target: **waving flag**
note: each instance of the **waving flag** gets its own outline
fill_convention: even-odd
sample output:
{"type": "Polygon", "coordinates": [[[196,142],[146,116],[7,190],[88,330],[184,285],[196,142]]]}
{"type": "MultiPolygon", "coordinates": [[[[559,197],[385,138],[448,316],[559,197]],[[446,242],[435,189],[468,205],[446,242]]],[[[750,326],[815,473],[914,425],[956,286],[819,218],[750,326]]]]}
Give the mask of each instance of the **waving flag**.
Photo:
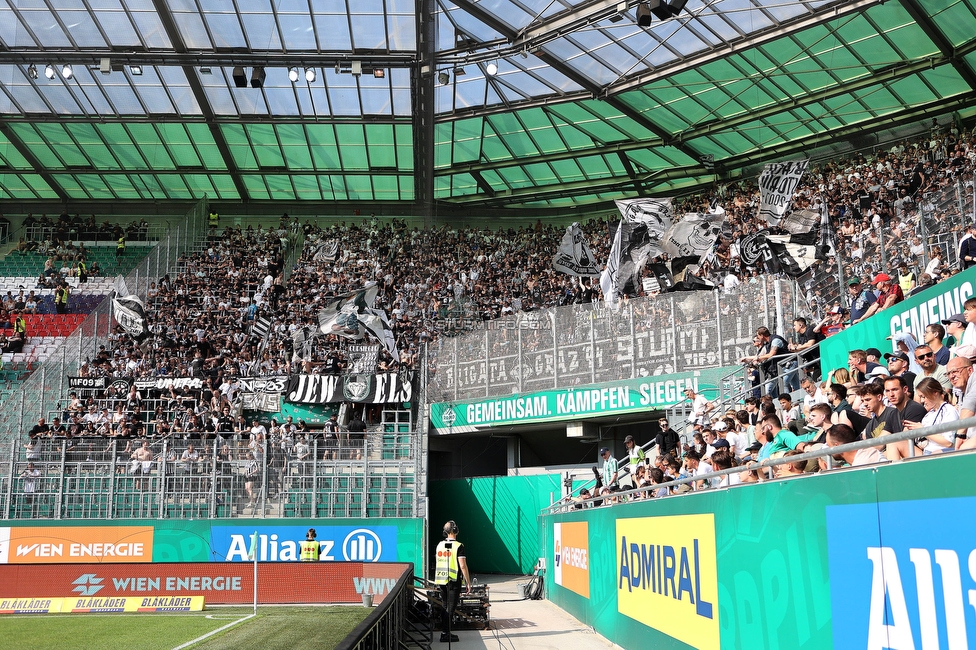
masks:
{"type": "Polygon", "coordinates": [[[766,165],[759,178],[761,197],[759,212],[759,217],[764,219],[772,226],[778,226],[792,203],[792,198],[807,167],[809,160],[802,160],[779,163],[771,163],[766,165]]]}
{"type": "Polygon", "coordinates": [[[593,277],[599,276],[600,272],[586,239],[578,223],[574,222],[571,226],[567,227],[558,248],[552,264],[554,269],[565,274],[576,276],[593,277]]]}

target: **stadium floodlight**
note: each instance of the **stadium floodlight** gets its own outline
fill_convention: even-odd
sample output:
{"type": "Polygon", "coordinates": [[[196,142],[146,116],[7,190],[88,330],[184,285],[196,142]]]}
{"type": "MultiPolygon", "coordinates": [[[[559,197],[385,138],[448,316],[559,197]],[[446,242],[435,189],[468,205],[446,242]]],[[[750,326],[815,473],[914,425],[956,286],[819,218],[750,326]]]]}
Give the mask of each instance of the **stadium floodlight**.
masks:
{"type": "Polygon", "coordinates": [[[56,73],[55,69],[52,65],[48,64],[45,69],[45,75],[47,79],[52,79],[55,77],[56,73]]]}
{"type": "Polygon", "coordinates": [[[135,76],[141,76],[143,73],[143,67],[140,65],[129,65],[130,73],[135,76]]]}
{"type": "Polygon", "coordinates": [[[290,67],[288,71],[288,77],[290,81],[294,83],[299,80],[300,76],[298,68],[294,67],[290,67]]]}
{"type": "Polygon", "coordinates": [[[62,76],[66,79],[71,79],[73,75],[73,71],[70,64],[64,64],[62,68],[62,76]]]}
{"type": "Polygon", "coordinates": [[[312,67],[306,67],[305,70],[305,78],[307,82],[311,83],[316,80],[316,70],[312,67]]]}
{"type": "Polygon", "coordinates": [[[35,64],[30,64],[27,71],[28,75],[30,79],[38,79],[38,74],[37,69],[35,64]]]}
{"type": "Polygon", "coordinates": [[[450,80],[449,74],[445,72],[440,72],[438,75],[438,80],[441,85],[447,85],[450,80]]]}
{"type": "Polygon", "coordinates": [[[498,67],[496,62],[489,62],[486,67],[486,72],[488,76],[495,76],[497,73],[498,67]]]}

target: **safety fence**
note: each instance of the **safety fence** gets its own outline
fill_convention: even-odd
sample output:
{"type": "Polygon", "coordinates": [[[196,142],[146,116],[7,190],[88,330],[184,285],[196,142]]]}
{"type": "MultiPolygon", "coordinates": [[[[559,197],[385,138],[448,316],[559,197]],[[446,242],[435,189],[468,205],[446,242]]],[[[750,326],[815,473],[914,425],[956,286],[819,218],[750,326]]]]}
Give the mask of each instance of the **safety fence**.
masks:
{"type": "Polygon", "coordinates": [[[430,347],[427,398],[430,403],[549,390],[734,365],[744,356],[756,353],[751,341],[759,326],[782,332],[797,312],[796,296],[791,283],[767,276],[741,285],[733,291],[704,291],[673,293],[628,301],[617,311],[600,303],[582,304],[525,312],[496,320],[472,323],[474,331],[455,338],[441,338],[430,347]]]}
{"type": "Polygon", "coordinates": [[[347,637],[336,646],[336,650],[386,650],[403,647],[429,647],[432,639],[429,619],[426,623],[426,627],[413,625],[414,589],[413,565],[407,567],[383,600],[347,637]]]}
{"type": "Polygon", "coordinates": [[[167,439],[145,443],[145,454],[141,442],[95,438],[6,443],[3,464],[5,476],[0,477],[0,514],[5,519],[231,518],[354,517],[415,517],[419,461],[420,435],[410,433],[374,432],[359,440],[345,440],[331,444],[318,440],[288,444],[257,443],[237,437],[207,442],[167,439]]]}
{"type": "MultiPolygon", "coordinates": [[[[112,311],[111,300],[103,300],[72,334],[62,341],[50,355],[23,383],[20,390],[12,394],[4,404],[0,417],[0,440],[18,438],[26,432],[32,422],[44,415],[44,411],[66,395],[68,377],[77,375],[79,367],[97,354],[101,346],[111,350],[112,311]]],[[[183,222],[172,225],[167,236],[156,245],[145,259],[124,278],[128,292],[145,297],[151,282],[166,274],[182,253],[186,252],[206,231],[209,200],[205,197],[187,213],[183,222]]]]}

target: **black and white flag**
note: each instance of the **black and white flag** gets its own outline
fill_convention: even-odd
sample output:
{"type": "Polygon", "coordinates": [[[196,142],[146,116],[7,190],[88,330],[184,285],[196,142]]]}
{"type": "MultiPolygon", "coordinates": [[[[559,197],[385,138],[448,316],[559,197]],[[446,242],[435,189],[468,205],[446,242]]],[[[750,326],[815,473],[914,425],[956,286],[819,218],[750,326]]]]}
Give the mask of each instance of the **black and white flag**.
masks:
{"type": "Polygon", "coordinates": [[[557,271],[574,276],[595,277],[600,276],[600,270],[597,265],[584,234],[578,223],[574,223],[566,229],[553,260],[553,268],[557,271]]]}
{"type": "Polygon", "coordinates": [[[376,283],[370,283],[360,290],[333,297],[320,311],[318,315],[320,333],[327,335],[332,334],[345,338],[358,340],[364,338],[368,332],[377,338],[394,359],[398,359],[399,355],[390,323],[384,310],[372,307],[379,291],[376,283]]]}
{"type": "Polygon", "coordinates": [[[780,271],[794,278],[802,275],[818,261],[817,246],[813,243],[796,243],[795,238],[788,235],[767,235],[767,244],[778,266],[780,271]]]}
{"type": "Polygon", "coordinates": [[[809,160],[802,160],[779,163],[770,163],[765,166],[759,178],[761,197],[759,212],[759,217],[766,220],[770,226],[778,226],[789,208],[801,178],[807,167],[809,160]]]}
{"type": "Polygon", "coordinates": [[[715,288],[715,284],[699,276],[701,256],[696,254],[693,255],[675,258],[671,260],[671,271],[673,279],[673,284],[669,291],[684,291],[707,290],[715,288]]]}
{"type": "Polygon", "coordinates": [[[814,210],[806,209],[795,210],[783,217],[779,224],[780,228],[792,234],[804,234],[810,232],[821,224],[821,212],[814,210]]]}
{"type": "Polygon", "coordinates": [[[605,300],[613,308],[622,295],[635,295],[639,285],[641,273],[649,258],[661,254],[660,236],[671,223],[671,198],[660,199],[639,199],[617,202],[622,218],[617,227],[607,264],[601,276],[600,283],[605,300]]]}
{"type": "Polygon", "coordinates": [[[339,251],[339,244],[337,240],[327,240],[320,243],[318,249],[313,256],[313,261],[320,262],[326,262],[331,263],[335,262],[338,257],[339,251]]]}
{"type": "Polygon", "coordinates": [[[676,222],[666,231],[661,240],[661,249],[672,258],[686,257],[696,255],[700,256],[710,252],[716,240],[721,233],[726,214],[724,209],[720,206],[715,206],[704,213],[688,213],[680,221],[676,222]]]}
{"type": "Polygon", "coordinates": [[[112,299],[115,320],[135,342],[140,342],[149,336],[147,320],[144,303],[137,295],[132,294],[121,296],[117,294],[112,299]]]}
{"type": "Polygon", "coordinates": [[[253,338],[260,341],[263,341],[270,331],[272,323],[271,319],[266,317],[260,317],[255,319],[251,326],[249,334],[253,338]]]}

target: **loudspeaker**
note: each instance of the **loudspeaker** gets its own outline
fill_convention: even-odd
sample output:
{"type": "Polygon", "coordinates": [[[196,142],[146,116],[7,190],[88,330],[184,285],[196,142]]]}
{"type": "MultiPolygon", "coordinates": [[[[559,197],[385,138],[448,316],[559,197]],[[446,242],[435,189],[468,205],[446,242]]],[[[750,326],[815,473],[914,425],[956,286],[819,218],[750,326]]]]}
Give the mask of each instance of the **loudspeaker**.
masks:
{"type": "Polygon", "coordinates": [[[646,27],[650,26],[652,21],[651,10],[647,4],[642,3],[637,6],[636,13],[638,26],[646,27]]]}
{"type": "Polygon", "coordinates": [[[262,88],[266,77],[265,71],[263,67],[256,66],[252,71],[251,80],[251,86],[254,88],[262,88]]]}
{"type": "Polygon", "coordinates": [[[244,68],[239,66],[233,68],[232,75],[236,87],[241,88],[247,87],[248,83],[247,77],[244,68]]]}
{"type": "Polygon", "coordinates": [[[648,0],[647,4],[652,14],[662,21],[672,17],[671,6],[664,0],[648,0]]]}

